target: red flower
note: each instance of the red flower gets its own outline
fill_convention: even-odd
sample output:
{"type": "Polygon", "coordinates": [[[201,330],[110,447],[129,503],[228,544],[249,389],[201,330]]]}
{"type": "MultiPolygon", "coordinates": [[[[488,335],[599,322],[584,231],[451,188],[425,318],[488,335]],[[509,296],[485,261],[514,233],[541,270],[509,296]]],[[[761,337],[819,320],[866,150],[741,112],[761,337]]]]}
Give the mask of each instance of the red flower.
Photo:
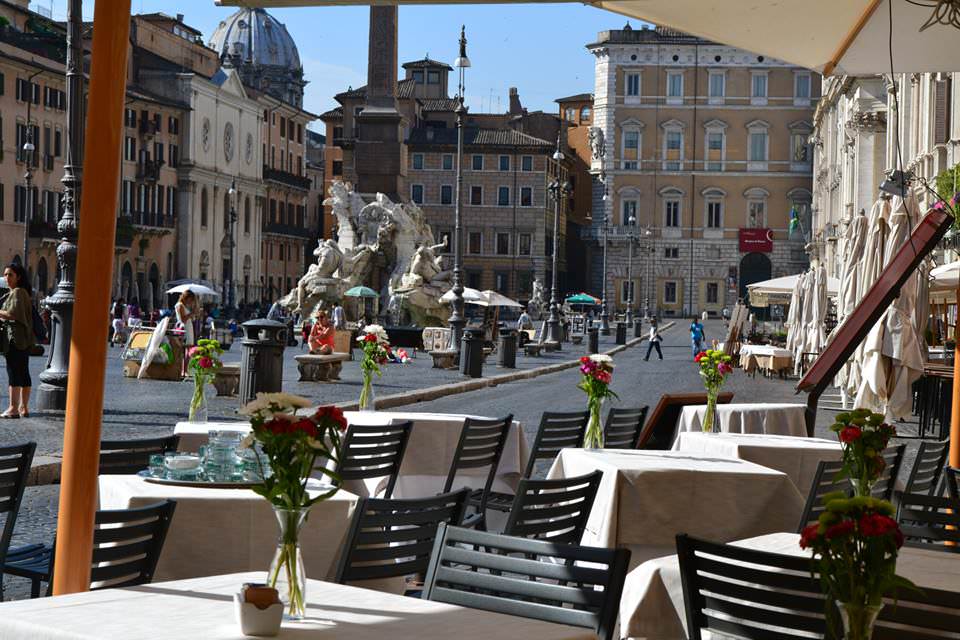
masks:
{"type": "Polygon", "coordinates": [[[316,424],[309,418],[303,418],[295,422],[290,423],[290,432],[295,433],[299,432],[304,434],[311,438],[318,438],[318,430],[316,424]]]}
{"type": "Polygon", "coordinates": [[[211,358],[207,356],[203,356],[198,361],[198,366],[204,369],[212,368],[213,362],[211,358]]]}
{"type": "Polygon", "coordinates": [[[591,361],[590,360],[589,356],[583,356],[580,358],[580,362],[584,364],[585,364],[591,361]]]}
{"type": "Polygon", "coordinates": [[[819,524],[811,524],[803,529],[800,540],[800,546],[803,550],[809,548],[813,542],[817,539],[819,524]]]}
{"type": "Polygon", "coordinates": [[[843,520],[843,521],[828,528],[825,533],[825,538],[830,539],[841,536],[846,536],[853,532],[855,528],[855,523],[851,520],[843,520]]]}
{"type": "Polygon", "coordinates": [[[879,514],[867,514],[861,517],[859,525],[861,533],[867,537],[881,536],[899,529],[896,521],[887,516],[879,514]]]}
{"type": "Polygon", "coordinates": [[[698,363],[706,356],[706,352],[700,352],[695,356],[694,361],[698,363]]]}
{"type": "Polygon", "coordinates": [[[598,370],[593,373],[593,377],[600,382],[605,384],[609,384],[613,378],[610,373],[602,370],[598,370]]]}
{"type": "Polygon", "coordinates": [[[378,340],[377,339],[376,335],[372,334],[366,334],[367,335],[363,339],[367,342],[375,342],[378,340]]]}
{"type": "Polygon", "coordinates": [[[289,429],[291,422],[283,419],[274,418],[262,424],[264,429],[276,435],[284,434],[290,432],[289,429]]]}
{"type": "Polygon", "coordinates": [[[850,443],[859,439],[862,435],[862,431],[859,427],[851,425],[846,427],[840,432],[839,437],[840,440],[845,443],[850,443]]]}
{"type": "Polygon", "coordinates": [[[338,425],[340,431],[346,431],[348,424],[343,412],[339,407],[328,405],[319,407],[314,416],[314,420],[318,423],[326,421],[330,421],[338,425]]]}

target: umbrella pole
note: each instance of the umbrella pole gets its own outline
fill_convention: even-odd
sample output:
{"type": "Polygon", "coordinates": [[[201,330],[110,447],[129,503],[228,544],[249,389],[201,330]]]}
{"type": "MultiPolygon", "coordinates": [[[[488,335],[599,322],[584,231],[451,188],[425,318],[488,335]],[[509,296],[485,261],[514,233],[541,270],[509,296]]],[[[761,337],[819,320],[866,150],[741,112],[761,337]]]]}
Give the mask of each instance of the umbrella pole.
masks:
{"type": "Polygon", "coordinates": [[[55,569],[53,579],[54,593],[58,595],[89,590],[96,497],[111,284],[115,240],[116,214],[120,168],[121,126],[126,84],[125,74],[129,42],[130,0],[113,0],[95,3],[94,31],[86,126],[86,162],[84,168],[84,187],[81,205],[76,278],[76,292],[64,428],[64,441],[55,569]]]}
{"type": "Polygon", "coordinates": [[[954,468],[960,468],[960,285],[957,290],[957,311],[955,315],[954,348],[954,363],[952,397],[951,423],[950,434],[949,465],[954,468]]]}

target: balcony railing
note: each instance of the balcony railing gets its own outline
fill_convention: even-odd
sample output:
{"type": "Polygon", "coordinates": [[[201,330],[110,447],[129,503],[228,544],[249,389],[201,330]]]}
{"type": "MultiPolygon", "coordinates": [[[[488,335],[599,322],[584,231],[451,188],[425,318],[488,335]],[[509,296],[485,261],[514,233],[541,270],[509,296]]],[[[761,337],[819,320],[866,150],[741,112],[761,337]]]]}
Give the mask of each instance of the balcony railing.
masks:
{"type": "Polygon", "coordinates": [[[29,237],[34,238],[60,238],[56,222],[50,222],[41,218],[33,218],[29,224],[29,237]]]}
{"type": "Polygon", "coordinates": [[[158,130],[158,126],[156,121],[148,118],[141,118],[139,124],[139,132],[144,135],[150,137],[154,136],[158,130]]]}
{"type": "Polygon", "coordinates": [[[311,179],[306,177],[280,170],[271,168],[264,164],[263,171],[263,179],[272,181],[304,190],[309,190],[312,183],[311,179]]]}
{"type": "Polygon", "coordinates": [[[160,173],[160,169],[164,163],[162,160],[146,160],[138,163],[136,177],[143,180],[155,182],[159,179],[160,173]]]}
{"type": "Polygon", "coordinates": [[[279,234],[301,238],[312,238],[313,234],[308,228],[282,223],[268,223],[264,223],[263,230],[266,233],[279,234]]]}
{"type": "MultiPolygon", "coordinates": [[[[645,237],[654,237],[652,236],[643,236],[644,229],[638,226],[622,225],[609,225],[606,229],[606,236],[609,241],[619,241],[626,240],[632,235],[635,240],[639,240],[645,237]]],[[[581,228],[581,239],[588,240],[602,240],[604,236],[603,227],[597,226],[589,226],[581,228]]]]}
{"type": "Polygon", "coordinates": [[[132,212],[126,215],[135,227],[147,227],[153,229],[171,229],[175,227],[175,216],[158,213],[140,212],[132,212]]]}

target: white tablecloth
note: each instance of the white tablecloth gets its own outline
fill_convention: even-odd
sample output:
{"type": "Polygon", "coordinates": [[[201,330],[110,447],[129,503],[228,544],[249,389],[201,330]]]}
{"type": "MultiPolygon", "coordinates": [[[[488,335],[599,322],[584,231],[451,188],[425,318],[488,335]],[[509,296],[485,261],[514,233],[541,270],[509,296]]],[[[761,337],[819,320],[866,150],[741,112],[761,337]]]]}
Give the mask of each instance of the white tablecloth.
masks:
{"type": "Polygon", "coordinates": [[[792,351],[770,345],[764,345],[742,344],[740,348],[740,355],[745,354],[759,356],[790,357],[791,359],[794,355],[792,351]]]}
{"type": "MultiPolygon", "coordinates": [[[[363,412],[349,411],[344,413],[349,424],[386,424],[393,420],[413,420],[413,427],[393,497],[408,498],[430,496],[442,491],[467,414],[445,414],[414,412],[363,412]]],[[[514,492],[525,469],[529,453],[520,423],[515,421],[511,428],[497,474],[496,490],[514,492]]],[[[249,423],[210,422],[201,424],[181,422],[176,425],[175,433],[181,436],[180,449],[184,451],[195,451],[206,442],[208,430],[221,429],[249,431],[249,423]]],[[[349,485],[349,489],[361,495],[370,495],[377,488],[371,485],[361,486],[349,485]]],[[[477,469],[463,475],[485,475],[486,469],[477,469]]],[[[458,480],[458,485],[465,486],[469,483],[458,480]]]]}
{"type": "Polygon", "coordinates": [[[563,478],[586,474],[598,469],[604,473],[582,542],[586,545],[606,547],[627,546],[632,551],[631,564],[635,565],[650,558],[668,554],[675,548],[675,536],[680,532],[721,541],[729,541],[779,531],[796,529],[805,502],[790,479],[783,473],[748,462],[731,458],[696,456],[677,452],[563,449],[549,472],[548,478],[563,478]]]}
{"type": "MultiPolygon", "coordinates": [[[[156,580],[172,580],[256,570],[266,571],[275,552],[279,528],[271,506],[266,500],[249,489],[225,489],[199,488],[151,483],[137,476],[105,475],[99,477],[100,504],[102,509],[123,509],[148,505],[168,498],[178,501],[156,572],[156,580]]],[[[332,498],[315,504],[302,530],[302,546],[307,575],[318,578],[332,577],[357,499],[353,494],[341,490],[332,498]]]]}
{"type": "MultiPolygon", "coordinates": [[[[686,640],[686,622],[680,573],[677,555],[672,555],[650,560],[636,568],[628,574],[621,603],[620,614],[621,637],[640,638],[647,640],[686,640]]],[[[909,579],[922,588],[960,591],[960,555],[912,548],[902,548],[897,563],[897,574],[909,579]]],[[[805,553],[799,546],[799,535],[791,533],[776,533],[732,543],[739,546],[768,552],[798,555],[805,553]]]]}
{"type": "MultiPolygon", "coordinates": [[[[782,403],[734,403],[734,404],[717,404],[716,419],[721,432],[785,435],[803,437],[807,435],[805,419],[805,405],[782,403]]],[[[702,431],[702,424],[707,405],[691,405],[684,407],[678,421],[678,431],[702,431]]]]}
{"type": "MultiPolygon", "coordinates": [[[[235,621],[233,595],[246,582],[263,582],[265,573],[243,573],[117,589],[0,604],[0,638],[7,640],[240,640],[244,637],[235,621]]],[[[594,640],[596,635],[587,630],[329,583],[311,580],[307,584],[307,619],[301,622],[283,622],[279,640],[302,640],[308,638],[351,640],[414,639],[421,640],[489,640],[493,638],[522,638],[526,640],[594,640]]]]}
{"type": "Polygon", "coordinates": [[[680,431],[672,450],[691,454],[738,458],[786,473],[803,496],[807,495],[812,484],[820,460],[839,460],[843,454],[839,441],[815,438],[754,434],[724,433],[707,433],[688,431],[680,431]]]}

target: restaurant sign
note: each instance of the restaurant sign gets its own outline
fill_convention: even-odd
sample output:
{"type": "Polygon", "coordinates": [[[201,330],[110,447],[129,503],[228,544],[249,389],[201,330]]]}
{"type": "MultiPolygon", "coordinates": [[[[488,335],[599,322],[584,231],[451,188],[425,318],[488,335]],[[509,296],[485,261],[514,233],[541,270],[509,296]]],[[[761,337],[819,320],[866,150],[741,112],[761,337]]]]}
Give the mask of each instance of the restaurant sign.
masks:
{"type": "Polygon", "coordinates": [[[756,252],[765,253],[771,253],[773,250],[773,230],[765,228],[741,228],[739,231],[739,249],[741,253],[752,253],[756,252]]]}

